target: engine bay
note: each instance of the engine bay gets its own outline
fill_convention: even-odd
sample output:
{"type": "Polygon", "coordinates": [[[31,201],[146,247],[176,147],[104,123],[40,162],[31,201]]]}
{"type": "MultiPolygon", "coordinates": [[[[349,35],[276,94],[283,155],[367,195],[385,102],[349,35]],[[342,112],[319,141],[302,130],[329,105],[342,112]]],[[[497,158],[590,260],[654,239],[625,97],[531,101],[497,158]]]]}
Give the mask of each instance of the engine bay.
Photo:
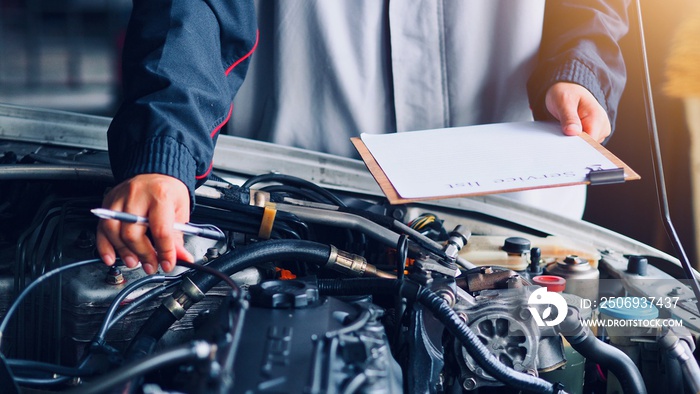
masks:
{"type": "Polygon", "coordinates": [[[196,259],[195,264],[180,263],[174,272],[146,275],[141,268],[103,265],[95,251],[95,231],[98,219],[89,211],[100,206],[105,191],[113,185],[106,149],[107,119],[2,106],[0,113],[0,210],[4,225],[0,232],[0,385],[4,392],[260,393],[464,393],[524,392],[575,393],[699,392],[700,372],[694,353],[700,322],[695,298],[674,257],[593,224],[559,217],[494,196],[389,206],[360,162],[221,136],[214,162],[215,176],[197,190],[190,222],[225,233],[223,241],[185,234],[185,246],[196,259]]]}

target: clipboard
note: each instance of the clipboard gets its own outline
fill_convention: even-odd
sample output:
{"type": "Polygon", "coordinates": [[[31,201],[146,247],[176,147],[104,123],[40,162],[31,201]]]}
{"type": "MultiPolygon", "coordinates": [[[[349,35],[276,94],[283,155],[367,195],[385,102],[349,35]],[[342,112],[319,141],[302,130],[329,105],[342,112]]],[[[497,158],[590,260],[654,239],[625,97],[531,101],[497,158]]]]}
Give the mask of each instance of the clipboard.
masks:
{"type": "Polygon", "coordinates": [[[350,139],[368,169],[391,204],[402,204],[412,202],[484,195],[544,188],[569,186],[583,184],[597,185],[618,183],[640,179],[639,175],[621,160],[585,133],[577,137],[562,136],[558,123],[548,122],[515,122],[506,123],[400,133],[355,137],[350,139]],[[551,156],[551,151],[561,144],[574,146],[572,151],[566,151],[567,157],[587,156],[594,163],[578,164],[581,168],[567,172],[574,175],[553,177],[544,181],[540,179],[528,183],[527,177],[519,176],[520,182],[504,182],[484,190],[445,190],[438,187],[430,189],[429,173],[418,173],[410,164],[411,156],[406,154],[407,149],[415,150],[416,146],[410,146],[413,140],[424,143],[416,148],[425,150],[421,156],[422,161],[431,160],[437,162],[433,170],[442,171],[454,171],[454,167],[463,163],[455,164],[450,158],[459,157],[460,144],[468,143],[483,132],[492,133],[487,140],[473,140],[474,144],[497,141],[478,146],[480,160],[478,168],[472,168],[472,180],[485,168],[501,170],[518,174],[518,160],[504,160],[502,154],[504,147],[502,138],[517,136],[510,143],[516,152],[523,140],[543,138],[553,145],[536,144],[527,148],[527,155],[545,158],[552,157],[552,163],[543,174],[561,174],[564,167],[569,168],[569,160],[551,156]],[[402,182],[426,183],[428,190],[420,195],[403,195],[395,183],[400,176],[409,177],[402,182]],[[396,143],[396,148],[375,156],[363,138],[369,139],[372,143],[379,138],[387,144],[396,143]],[[438,151],[432,151],[425,141],[446,141],[450,142],[442,144],[438,151]],[[463,134],[463,140],[456,141],[455,137],[463,134]],[[601,166],[597,161],[607,163],[601,166]],[[564,140],[574,138],[579,140],[564,140]]]}

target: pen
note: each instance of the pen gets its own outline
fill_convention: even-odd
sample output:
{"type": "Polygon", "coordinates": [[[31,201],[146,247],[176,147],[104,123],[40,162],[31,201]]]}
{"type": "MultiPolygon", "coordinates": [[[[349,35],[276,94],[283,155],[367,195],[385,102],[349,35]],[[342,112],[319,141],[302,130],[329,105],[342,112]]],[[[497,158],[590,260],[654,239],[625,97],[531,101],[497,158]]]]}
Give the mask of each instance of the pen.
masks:
{"type": "MultiPolygon", "coordinates": [[[[225,240],[226,238],[225,234],[220,230],[212,226],[215,229],[207,228],[202,228],[190,223],[181,223],[175,222],[172,228],[185,234],[199,236],[205,238],[217,240],[225,240]]],[[[112,219],[127,223],[142,224],[140,225],[148,226],[149,222],[147,218],[128,213],[101,208],[97,208],[90,210],[93,214],[102,219],[112,219]]]]}

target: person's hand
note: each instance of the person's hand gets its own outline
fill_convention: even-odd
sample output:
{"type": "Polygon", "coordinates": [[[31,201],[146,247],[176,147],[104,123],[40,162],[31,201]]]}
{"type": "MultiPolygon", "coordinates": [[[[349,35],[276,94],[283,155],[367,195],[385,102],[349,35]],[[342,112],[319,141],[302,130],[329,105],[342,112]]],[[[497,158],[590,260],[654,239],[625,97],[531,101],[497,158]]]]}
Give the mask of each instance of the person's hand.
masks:
{"type": "Polygon", "coordinates": [[[142,174],[129,179],[116,186],[104,197],[102,207],[125,212],[149,218],[149,227],[137,224],[123,223],[117,220],[100,220],[97,230],[96,242],[99,255],[107,265],[114,265],[117,253],[128,267],[133,268],[140,261],[146,274],[156,273],[159,263],[165,272],[170,272],[174,267],[177,259],[193,262],[193,258],[185,248],[182,234],[172,229],[175,222],[189,222],[190,201],[188,190],[184,183],[174,177],[158,174],[142,174]],[[150,229],[152,241],[146,236],[146,230],[150,229]]]}
{"type": "Polygon", "coordinates": [[[582,86],[577,84],[565,82],[557,82],[548,89],[546,96],[545,103],[548,110],[561,124],[562,130],[565,135],[577,135],[584,132],[590,135],[594,140],[601,142],[611,134],[611,125],[607,114],[605,110],[595,98],[592,93],[582,86]]]}

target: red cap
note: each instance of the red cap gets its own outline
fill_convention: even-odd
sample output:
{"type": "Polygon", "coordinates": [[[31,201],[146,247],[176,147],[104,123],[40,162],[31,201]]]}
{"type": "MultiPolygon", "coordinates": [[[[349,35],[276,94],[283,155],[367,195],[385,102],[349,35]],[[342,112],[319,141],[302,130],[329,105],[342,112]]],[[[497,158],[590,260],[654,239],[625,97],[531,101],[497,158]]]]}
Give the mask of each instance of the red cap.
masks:
{"type": "Polygon", "coordinates": [[[540,275],[532,278],[533,283],[547,288],[548,291],[555,292],[563,292],[565,288],[566,284],[565,278],[557,276],[551,275],[540,275]]]}

